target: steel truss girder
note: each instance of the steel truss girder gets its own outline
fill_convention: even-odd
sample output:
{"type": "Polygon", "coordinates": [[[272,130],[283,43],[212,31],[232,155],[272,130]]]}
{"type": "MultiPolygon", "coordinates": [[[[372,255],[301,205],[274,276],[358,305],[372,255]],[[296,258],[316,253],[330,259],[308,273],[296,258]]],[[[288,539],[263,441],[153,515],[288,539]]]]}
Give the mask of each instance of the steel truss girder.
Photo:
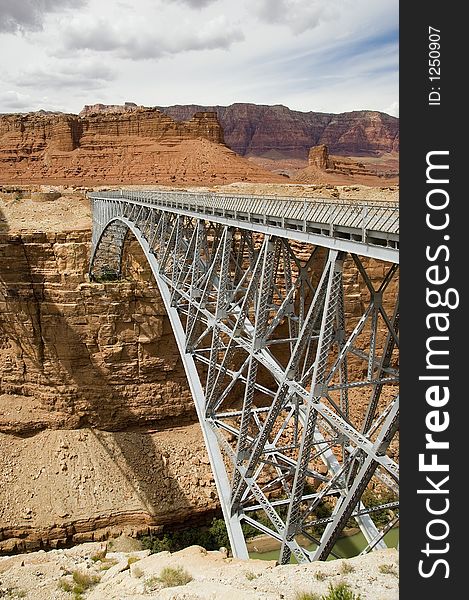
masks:
{"type": "Polygon", "coordinates": [[[93,199],[93,231],[90,276],[121,275],[126,235],[130,229],[138,240],[150,264],[171,321],[203,431],[233,552],[240,557],[248,556],[241,526],[245,522],[281,541],[280,562],[288,562],[292,553],[298,562],[327,558],[350,518],[354,518],[368,542],[367,551],[385,547],[383,535],[396,520],[398,466],[389,451],[398,430],[398,301],[393,283],[397,280],[397,266],[391,263],[375,289],[370,265],[357,256],[334,250],[301,245],[284,238],[215,223],[201,215],[193,217],[157,207],[143,206],[117,199],[93,199]],[[360,280],[369,298],[358,314],[347,293],[351,272],[360,280]],[[389,494],[381,507],[366,507],[361,498],[370,484],[389,494]],[[372,516],[378,511],[390,511],[390,524],[379,530],[372,516]],[[317,511],[328,505],[331,515],[325,518],[317,511]],[[309,548],[307,540],[316,542],[316,549],[309,548]]]}

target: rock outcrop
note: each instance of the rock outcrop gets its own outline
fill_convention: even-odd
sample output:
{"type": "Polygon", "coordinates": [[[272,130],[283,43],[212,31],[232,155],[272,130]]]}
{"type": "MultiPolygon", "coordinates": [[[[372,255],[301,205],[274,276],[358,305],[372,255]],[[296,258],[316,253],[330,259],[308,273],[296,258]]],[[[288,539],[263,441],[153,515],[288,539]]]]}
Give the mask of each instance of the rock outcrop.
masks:
{"type": "Polygon", "coordinates": [[[119,110],[100,110],[98,105],[87,110],[83,116],[64,114],[14,114],[0,116],[0,183],[19,181],[28,184],[36,182],[76,183],[80,185],[95,185],[105,183],[172,183],[222,183],[232,181],[281,179],[238,156],[223,144],[223,131],[214,112],[198,111],[185,122],[177,121],[159,110],[136,107],[119,110]]]}
{"type": "Polygon", "coordinates": [[[1,584],[7,598],[28,598],[36,600],[47,600],[70,597],[66,590],[73,588],[77,581],[87,588],[85,597],[91,600],[140,600],[147,597],[163,600],[208,600],[228,598],[235,600],[294,600],[300,597],[329,597],[330,587],[345,586],[346,591],[336,597],[366,600],[396,600],[398,596],[399,578],[399,564],[396,550],[381,550],[351,559],[295,565],[276,566],[274,560],[242,560],[228,557],[224,551],[207,551],[199,546],[192,546],[175,553],[163,552],[149,556],[147,551],[128,548],[118,551],[119,547],[133,540],[117,539],[116,548],[97,543],[81,545],[71,549],[32,553],[21,557],[9,557],[0,562],[1,584]],[[161,574],[168,567],[174,575],[172,582],[161,574]]]}
{"type": "Polygon", "coordinates": [[[314,167],[321,169],[321,170],[332,169],[334,168],[334,162],[330,159],[328,147],[324,144],[320,144],[322,145],[312,147],[309,152],[308,157],[308,165],[314,167]]]}
{"type": "Polygon", "coordinates": [[[15,223],[0,198],[0,218],[5,210],[7,217],[0,222],[0,552],[22,551],[106,538],[112,532],[143,533],[167,523],[197,522],[198,514],[206,518],[218,508],[217,495],[189,387],[165,310],[137,244],[129,243],[124,260],[128,280],[117,284],[88,283],[87,275],[90,243],[90,219],[82,230],[72,228],[74,223],[83,222],[81,200],[72,197],[53,201],[11,200],[15,223]],[[69,205],[75,209],[76,216],[57,221],[69,205]],[[56,231],[31,232],[32,228],[56,231]],[[23,210],[26,221],[18,217],[23,210]]]}
{"type": "Polygon", "coordinates": [[[179,105],[159,108],[176,120],[186,120],[199,111],[214,111],[224,130],[225,143],[232,149],[241,155],[271,158],[290,157],[307,158],[309,150],[312,146],[326,144],[332,154],[357,156],[362,155],[375,155],[399,151],[399,120],[385,113],[374,111],[355,111],[337,114],[295,111],[281,105],[268,106],[245,103],[237,103],[227,106],[179,105]]]}
{"type": "Polygon", "coordinates": [[[365,164],[366,157],[353,159],[337,155],[331,156],[327,145],[321,144],[310,149],[308,156],[308,165],[291,176],[294,181],[305,183],[331,183],[352,184],[356,182],[362,182],[369,185],[378,185],[386,181],[395,182],[398,178],[398,169],[395,164],[395,159],[387,157],[372,159],[365,164]]]}

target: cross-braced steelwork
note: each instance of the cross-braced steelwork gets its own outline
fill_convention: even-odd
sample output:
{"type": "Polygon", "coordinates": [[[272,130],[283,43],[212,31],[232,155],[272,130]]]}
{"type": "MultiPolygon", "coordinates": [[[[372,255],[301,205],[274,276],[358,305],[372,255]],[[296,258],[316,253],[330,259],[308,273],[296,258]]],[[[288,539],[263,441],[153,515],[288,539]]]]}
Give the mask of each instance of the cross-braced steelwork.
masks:
{"type": "Polygon", "coordinates": [[[94,220],[91,277],[121,276],[123,247],[129,230],[137,237],[151,266],[175,334],[202,427],[233,551],[238,557],[247,557],[244,535],[247,525],[281,542],[280,561],[286,563],[293,555],[298,562],[328,558],[344,528],[353,520],[367,539],[366,551],[385,547],[384,536],[398,521],[398,359],[398,302],[397,298],[398,210],[390,205],[262,199],[229,198],[183,193],[142,192],[92,193],[94,220]],[[270,205],[268,214],[259,211],[270,205]]]}

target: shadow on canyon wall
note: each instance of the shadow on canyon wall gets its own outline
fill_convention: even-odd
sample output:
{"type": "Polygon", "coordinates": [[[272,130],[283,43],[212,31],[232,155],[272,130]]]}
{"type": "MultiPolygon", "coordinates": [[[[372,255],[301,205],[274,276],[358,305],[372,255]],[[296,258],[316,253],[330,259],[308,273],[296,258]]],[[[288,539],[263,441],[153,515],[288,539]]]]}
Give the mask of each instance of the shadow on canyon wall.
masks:
{"type": "MultiPolygon", "coordinates": [[[[170,523],[174,518],[173,513],[189,517],[192,512],[203,512],[192,505],[162,449],[158,447],[150,433],[195,422],[196,418],[193,406],[182,414],[166,415],[165,405],[155,412],[155,404],[162,401],[152,389],[152,377],[143,378],[153,406],[148,407],[154,418],[141,420],[138,412],[130,406],[129,392],[136,394],[140,384],[139,373],[134,374],[133,386],[124,386],[119,378],[119,361],[104,369],[102,360],[96,360],[100,350],[92,331],[87,341],[71,324],[70,315],[64,314],[63,307],[54,302],[54,296],[47,287],[47,275],[30,252],[34,234],[16,235],[10,232],[5,217],[0,212],[0,232],[3,249],[0,256],[0,348],[6,349],[9,356],[16,355],[18,364],[11,366],[11,371],[17,374],[23,369],[24,386],[17,385],[17,399],[14,398],[15,386],[11,383],[15,377],[6,370],[0,379],[0,397],[7,389],[13,401],[21,402],[23,397],[36,390],[38,397],[46,403],[45,409],[54,417],[50,423],[39,422],[37,429],[12,432],[18,435],[33,435],[44,428],[78,429],[88,426],[115,466],[117,453],[125,459],[125,468],[118,467],[133,489],[136,497],[145,508],[154,524],[170,523]],[[172,500],[172,510],[161,513],[160,504],[163,496],[172,500]],[[42,309],[47,303],[47,320],[42,309]]],[[[91,302],[96,295],[101,295],[101,303],[116,302],[115,292],[106,299],[107,292],[117,284],[89,284],[90,295],[86,301],[91,302]]],[[[158,350],[161,357],[174,357],[178,347],[167,325],[158,350]]],[[[177,370],[179,383],[183,369],[180,359],[178,364],[167,364],[164,380],[170,379],[172,370],[177,370]]],[[[147,301],[158,301],[152,289],[147,301]]],[[[179,384],[174,389],[184,393],[184,385],[179,384]]],[[[133,295],[139,284],[135,283],[133,295]]]]}

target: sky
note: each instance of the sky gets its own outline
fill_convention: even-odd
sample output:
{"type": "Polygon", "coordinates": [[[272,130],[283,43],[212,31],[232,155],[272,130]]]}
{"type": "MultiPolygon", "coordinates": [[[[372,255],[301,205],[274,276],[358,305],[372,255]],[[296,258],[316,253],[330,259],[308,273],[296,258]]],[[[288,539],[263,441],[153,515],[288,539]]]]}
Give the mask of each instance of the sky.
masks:
{"type": "Polygon", "coordinates": [[[224,105],[241,102],[275,105],[282,104],[294,110],[338,113],[353,110],[377,110],[398,116],[398,0],[0,0],[0,113],[35,111],[39,109],[78,113],[86,103],[122,104],[127,101],[147,106],[181,104],[224,105]]]}

